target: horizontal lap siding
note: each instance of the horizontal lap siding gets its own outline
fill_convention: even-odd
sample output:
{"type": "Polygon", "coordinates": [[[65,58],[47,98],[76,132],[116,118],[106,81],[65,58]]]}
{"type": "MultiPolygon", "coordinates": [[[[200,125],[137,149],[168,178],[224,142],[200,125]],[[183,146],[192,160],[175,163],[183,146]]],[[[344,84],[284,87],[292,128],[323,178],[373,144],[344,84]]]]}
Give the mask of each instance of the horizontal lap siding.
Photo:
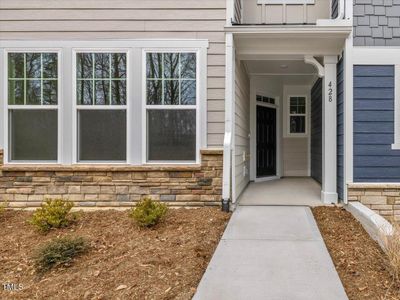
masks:
{"type": "Polygon", "coordinates": [[[396,182],[400,181],[400,150],[391,150],[391,146],[394,142],[394,66],[354,66],[354,182],[396,182]]]}
{"type": "Polygon", "coordinates": [[[222,146],[224,130],[225,65],[225,36],[224,29],[226,14],[226,0],[151,0],[145,1],[139,0],[0,0],[0,39],[7,40],[39,39],[57,40],[70,39],[88,40],[101,39],[208,39],[210,43],[208,51],[208,69],[207,114],[208,126],[207,130],[208,146],[222,146]]]}
{"type": "Polygon", "coordinates": [[[339,62],[337,66],[337,190],[339,199],[343,199],[344,191],[344,88],[343,57],[339,62]]]}
{"type": "Polygon", "coordinates": [[[318,81],[314,85],[311,92],[311,177],[320,183],[322,183],[322,79],[318,79],[318,81]]]}
{"type": "Polygon", "coordinates": [[[249,139],[250,125],[250,82],[246,72],[244,66],[240,61],[236,61],[235,92],[235,194],[238,198],[249,182],[249,165],[250,143],[249,139]],[[243,157],[243,153],[245,153],[246,158],[243,157]]]}

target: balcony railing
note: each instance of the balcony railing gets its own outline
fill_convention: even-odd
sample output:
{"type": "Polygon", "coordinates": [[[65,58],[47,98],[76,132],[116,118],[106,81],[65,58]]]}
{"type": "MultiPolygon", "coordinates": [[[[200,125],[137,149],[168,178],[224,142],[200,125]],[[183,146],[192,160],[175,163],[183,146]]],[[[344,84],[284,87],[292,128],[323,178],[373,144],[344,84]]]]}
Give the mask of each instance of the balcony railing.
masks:
{"type": "Polygon", "coordinates": [[[232,25],[274,25],[285,24],[292,25],[297,24],[301,25],[316,24],[319,19],[328,19],[343,18],[343,12],[341,15],[341,11],[344,7],[344,0],[306,0],[302,1],[298,0],[288,0],[284,1],[274,0],[233,0],[232,7],[233,12],[232,25]]]}

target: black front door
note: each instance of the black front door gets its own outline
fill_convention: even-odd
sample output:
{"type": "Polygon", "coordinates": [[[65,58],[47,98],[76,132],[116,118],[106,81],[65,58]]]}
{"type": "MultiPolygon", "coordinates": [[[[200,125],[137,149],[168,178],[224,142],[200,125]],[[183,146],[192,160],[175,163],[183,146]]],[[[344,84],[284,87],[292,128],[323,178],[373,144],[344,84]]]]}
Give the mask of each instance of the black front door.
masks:
{"type": "Polygon", "coordinates": [[[257,177],[272,176],[276,176],[276,109],[257,105],[257,140],[256,138],[257,146],[257,177]]]}

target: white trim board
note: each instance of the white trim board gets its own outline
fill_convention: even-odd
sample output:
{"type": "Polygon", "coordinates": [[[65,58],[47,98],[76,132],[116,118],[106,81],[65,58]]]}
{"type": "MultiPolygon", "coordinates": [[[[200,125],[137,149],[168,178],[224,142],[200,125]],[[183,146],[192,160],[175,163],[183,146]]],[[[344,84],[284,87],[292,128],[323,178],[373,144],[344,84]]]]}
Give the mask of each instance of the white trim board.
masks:
{"type": "Polygon", "coordinates": [[[251,84],[250,101],[250,133],[250,180],[257,182],[261,181],[270,180],[270,178],[280,178],[282,174],[282,148],[281,143],[282,137],[281,130],[282,130],[280,97],[271,93],[265,92],[255,89],[254,84],[251,84]],[[272,176],[261,177],[257,177],[256,171],[257,166],[256,157],[257,157],[256,153],[257,143],[256,139],[257,133],[257,106],[261,106],[273,108],[276,110],[276,174],[272,176]],[[261,95],[266,97],[275,98],[275,104],[266,103],[257,101],[256,98],[257,95],[261,95]]]}
{"type": "Polygon", "coordinates": [[[209,48],[209,41],[205,39],[140,39],[129,40],[119,39],[117,40],[67,40],[30,40],[26,41],[14,40],[6,40],[0,41],[0,48],[56,48],[74,47],[85,48],[107,48],[113,49],[127,47],[125,48],[146,47],[164,47],[168,48],[172,47],[177,48],[209,48]]]}
{"type": "Polygon", "coordinates": [[[395,85],[394,89],[395,91],[395,97],[394,101],[395,105],[394,109],[395,115],[394,145],[392,143],[392,150],[400,150],[400,47],[354,47],[353,50],[352,60],[354,65],[393,65],[395,70],[394,78],[395,76],[395,85]]]}
{"type": "Polygon", "coordinates": [[[344,204],[348,204],[348,195],[347,182],[353,182],[353,59],[352,55],[353,47],[353,38],[351,35],[346,41],[345,45],[344,54],[343,68],[344,76],[344,153],[343,188],[344,192],[343,197],[344,204]]]}

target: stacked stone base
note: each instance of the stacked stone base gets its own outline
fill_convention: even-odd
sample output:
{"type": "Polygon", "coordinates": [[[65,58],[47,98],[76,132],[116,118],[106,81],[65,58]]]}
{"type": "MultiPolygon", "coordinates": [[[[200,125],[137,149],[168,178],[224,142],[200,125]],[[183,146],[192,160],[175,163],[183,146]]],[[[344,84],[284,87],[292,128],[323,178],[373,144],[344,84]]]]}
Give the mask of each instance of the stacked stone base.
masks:
{"type": "Polygon", "coordinates": [[[160,200],[172,206],[197,206],[220,205],[222,196],[222,150],[202,150],[201,154],[202,158],[200,165],[153,165],[139,166],[117,165],[75,165],[71,166],[51,165],[2,165],[0,171],[0,201],[7,201],[9,208],[38,208],[44,200],[51,198],[60,198],[74,202],[76,208],[101,209],[132,207],[138,201],[145,197],[149,197],[155,200],[160,200]]]}
{"type": "Polygon", "coordinates": [[[385,218],[389,221],[400,221],[400,183],[396,184],[388,183],[389,184],[381,183],[353,183],[348,186],[348,201],[358,201],[376,212],[385,218]]]}

